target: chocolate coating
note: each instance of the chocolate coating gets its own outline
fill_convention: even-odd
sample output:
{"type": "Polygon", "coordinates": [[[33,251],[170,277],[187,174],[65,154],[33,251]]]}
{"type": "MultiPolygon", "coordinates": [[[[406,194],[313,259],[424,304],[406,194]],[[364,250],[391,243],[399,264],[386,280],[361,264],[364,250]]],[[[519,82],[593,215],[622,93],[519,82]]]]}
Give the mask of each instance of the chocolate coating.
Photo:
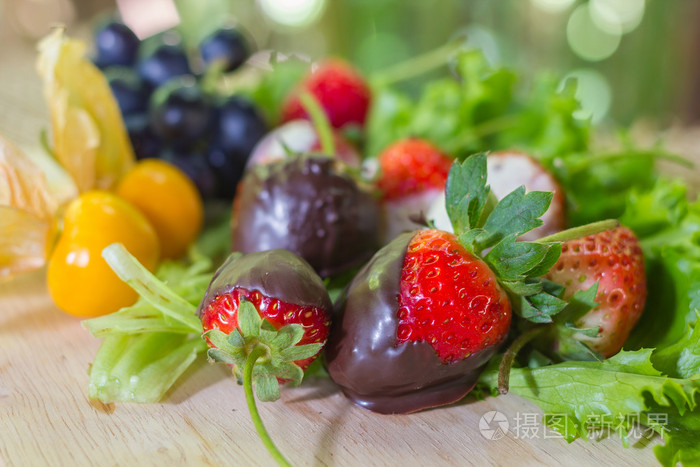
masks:
{"type": "Polygon", "coordinates": [[[298,156],[255,167],[246,174],[234,203],[233,228],[233,246],[235,250],[245,253],[279,248],[289,250],[305,258],[322,277],[333,276],[360,265],[370,258],[380,244],[380,210],[377,202],[368,190],[361,189],[353,178],[341,171],[341,162],[322,156],[298,156]]]}
{"type": "Polygon", "coordinates": [[[396,338],[401,271],[407,247],[415,233],[407,233],[398,237],[382,249],[360,270],[336,305],[330,337],[326,349],[326,361],[330,376],[342,389],[346,396],[362,407],[381,413],[407,413],[456,402],[465,396],[475,385],[481,369],[496,350],[494,346],[478,352],[463,360],[447,364],[443,363],[429,343],[413,342],[397,345],[396,338]]]}
{"type": "Polygon", "coordinates": [[[323,282],[307,262],[293,253],[285,250],[278,249],[262,252],[257,252],[241,255],[231,254],[216,272],[198,308],[199,315],[214,298],[237,287],[258,291],[268,297],[276,298],[288,303],[303,306],[312,306],[327,310],[332,310],[332,303],[323,282]]]}

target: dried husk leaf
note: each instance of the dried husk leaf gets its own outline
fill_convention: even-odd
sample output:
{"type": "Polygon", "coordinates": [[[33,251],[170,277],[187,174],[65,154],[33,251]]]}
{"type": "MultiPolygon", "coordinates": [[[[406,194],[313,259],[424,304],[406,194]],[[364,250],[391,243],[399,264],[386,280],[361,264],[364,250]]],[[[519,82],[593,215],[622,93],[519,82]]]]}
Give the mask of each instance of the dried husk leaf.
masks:
{"type": "Polygon", "coordinates": [[[47,240],[51,224],[29,212],[10,206],[0,206],[0,250],[0,280],[6,279],[20,273],[40,268],[45,264],[47,255],[47,240]]]}
{"type": "Polygon", "coordinates": [[[0,279],[8,278],[18,273],[24,272],[42,267],[46,261],[48,236],[58,204],[50,192],[44,173],[13,144],[8,140],[0,135],[0,279]]]}
{"type": "Polygon", "coordinates": [[[134,162],[133,151],[116,101],[102,72],[85,57],[86,46],[84,42],[66,37],[62,28],[58,28],[39,43],[38,70],[44,82],[44,94],[49,107],[52,131],[53,149],[56,159],[74,179],[79,191],[83,192],[92,189],[111,189],[134,162]]]}
{"type": "Polygon", "coordinates": [[[52,220],[57,207],[57,203],[51,193],[44,173],[12,143],[0,134],[0,205],[17,208],[32,214],[39,219],[48,223],[52,220]]]}

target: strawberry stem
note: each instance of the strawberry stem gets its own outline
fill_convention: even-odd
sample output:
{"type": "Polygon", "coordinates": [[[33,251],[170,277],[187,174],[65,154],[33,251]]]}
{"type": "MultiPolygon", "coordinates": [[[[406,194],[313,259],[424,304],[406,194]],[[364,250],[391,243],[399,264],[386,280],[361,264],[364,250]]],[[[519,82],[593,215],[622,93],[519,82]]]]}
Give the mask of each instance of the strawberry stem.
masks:
{"type": "Polygon", "coordinates": [[[509,378],[511,369],[515,358],[523,346],[539,335],[550,326],[536,326],[525,332],[516,338],[508,348],[504,354],[499,367],[498,378],[498,389],[500,394],[504,395],[508,393],[509,389],[509,378]]]}
{"type": "Polygon", "coordinates": [[[253,369],[259,357],[264,356],[267,351],[264,345],[258,344],[253,349],[247,357],[243,373],[243,382],[245,395],[248,408],[254,425],[258,434],[271,455],[280,466],[287,466],[291,467],[291,465],[286,459],[276,446],[265,428],[257,408],[253,392],[252,379],[253,369]]]}
{"type": "Polygon", "coordinates": [[[409,59],[394,65],[374,74],[371,78],[372,86],[379,87],[410,79],[425,73],[446,64],[451,55],[457,52],[462,44],[460,41],[452,41],[440,47],[418,56],[409,59]]]}
{"type": "Polygon", "coordinates": [[[208,94],[215,94],[220,81],[225,72],[226,63],[222,60],[217,60],[209,65],[201,79],[201,89],[208,94]]]}
{"type": "Polygon", "coordinates": [[[336,150],[332,127],[323,108],[315,97],[310,92],[303,92],[300,96],[300,100],[304,108],[310,117],[315,128],[318,133],[322,151],[325,155],[332,156],[336,155],[336,150]]]}
{"type": "Polygon", "coordinates": [[[564,242],[587,236],[596,234],[605,231],[614,229],[620,226],[620,221],[612,219],[595,222],[561,231],[556,233],[539,239],[534,242],[541,243],[564,242]]]}

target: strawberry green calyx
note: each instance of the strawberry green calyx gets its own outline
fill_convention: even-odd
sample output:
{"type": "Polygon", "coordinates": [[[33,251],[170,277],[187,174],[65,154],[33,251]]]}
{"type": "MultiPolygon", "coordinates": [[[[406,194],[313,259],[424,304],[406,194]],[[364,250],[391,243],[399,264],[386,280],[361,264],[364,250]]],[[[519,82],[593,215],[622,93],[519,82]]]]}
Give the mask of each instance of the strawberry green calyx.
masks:
{"type": "Polygon", "coordinates": [[[294,385],[300,384],[303,377],[303,370],[294,362],[312,357],[318,353],[323,345],[319,343],[297,345],[303,337],[304,329],[300,324],[288,324],[277,330],[266,320],[261,318],[253,304],[242,299],[238,311],[239,327],[227,335],[223,332],[215,329],[207,331],[204,336],[215,347],[208,350],[207,354],[211,361],[225,363],[233,366],[233,370],[240,384],[244,384],[242,372],[251,354],[258,349],[263,349],[256,361],[252,376],[258,398],[262,401],[274,401],[280,398],[278,379],[288,381],[294,385]]]}
{"type": "Polygon", "coordinates": [[[535,191],[527,193],[522,185],[498,202],[490,194],[490,188],[486,183],[487,177],[486,154],[480,153],[467,158],[464,162],[452,164],[446,186],[446,208],[460,242],[472,253],[482,258],[494,272],[499,282],[509,294],[516,313],[527,320],[537,323],[547,323],[566,306],[566,302],[548,291],[541,277],[556,263],[561,251],[561,243],[541,243],[516,241],[519,236],[542,225],[541,217],[546,211],[552,199],[552,193],[535,191]],[[484,254],[485,249],[491,250],[484,254]]]}
{"type": "Polygon", "coordinates": [[[499,282],[509,294],[516,313],[525,320],[535,323],[551,323],[554,316],[566,308],[568,302],[561,298],[561,288],[542,278],[557,261],[561,253],[561,242],[610,229],[619,225],[616,220],[603,221],[567,230],[534,242],[518,241],[521,235],[542,225],[541,216],[546,212],[553,197],[553,193],[538,191],[526,192],[523,186],[516,189],[499,201],[496,200],[487,184],[486,153],[480,153],[452,165],[446,184],[446,208],[456,234],[465,248],[485,261],[496,275],[499,282]]]}

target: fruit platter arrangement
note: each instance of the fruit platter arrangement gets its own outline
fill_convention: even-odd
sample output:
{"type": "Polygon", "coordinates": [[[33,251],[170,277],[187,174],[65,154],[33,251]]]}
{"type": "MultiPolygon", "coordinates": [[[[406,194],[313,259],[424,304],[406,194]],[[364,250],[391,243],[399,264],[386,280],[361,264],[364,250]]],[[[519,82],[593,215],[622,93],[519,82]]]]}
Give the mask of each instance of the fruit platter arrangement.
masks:
{"type": "MultiPolygon", "coordinates": [[[[259,446],[231,463],[291,465],[300,462],[280,448],[284,426],[268,432],[269,423],[298,400],[289,397],[299,386],[361,414],[365,423],[426,423],[435,439],[444,436],[429,420],[441,414],[464,418],[474,404],[487,404],[492,416],[454,424],[494,447],[478,462],[499,462],[499,438],[509,435],[498,408],[516,399],[536,411],[534,428],[550,435],[563,453],[573,441],[615,438],[623,460],[625,446],[650,450],[662,465],[700,464],[700,331],[696,330],[700,301],[700,207],[689,184],[658,169],[663,164],[694,170],[691,161],[665,150],[663,142],[641,147],[620,128],[617,144],[597,147],[594,136],[609,129],[594,128],[576,100],[576,83],[545,73],[526,83],[515,70],[490,64],[481,52],[457,42],[368,76],[344,59],[330,56],[311,63],[256,48],[241,25],[218,29],[197,44],[184,44],[172,30],[142,41],[122,22],[112,19],[97,26],[92,47],[57,28],[38,44],[37,67],[50,117],[50,131],[41,135],[43,146],[65,175],[61,183],[52,180],[10,140],[0,134],[0,278],[19,284],[27,274],[39,275],[55,307],[81,321],[79,332],[94,335],[95,351],[82,370],[89,376],[67,390],[109,414],[167,404],[168,424],[196,393],[172,402],[179,387],[199,378],[203,392],[218,367],[227,373],[226,400],[208,401],[204,409],[212,413],[227,410],[227,399],[244,401],[248,413],[228,413],[224,434],[238,427],[257,432],[259,446]],[[412,95],[402,92],[401,84],[436,68],[449,71],[412,95]]],[[[354,447],[370,451],[411,449],[383,443],[366,427],[366,437],[354,447]]],[[[452,446],[468,463],[473,447],[452,446]]],[[[295,439],[307,451],[319,449],[312,439],[295,439]]],[[[358,459],[317,458],[314,462],[353,463],[358,459]]],[[[217,449],[199,434],[206,451],[217,449]]]]}

